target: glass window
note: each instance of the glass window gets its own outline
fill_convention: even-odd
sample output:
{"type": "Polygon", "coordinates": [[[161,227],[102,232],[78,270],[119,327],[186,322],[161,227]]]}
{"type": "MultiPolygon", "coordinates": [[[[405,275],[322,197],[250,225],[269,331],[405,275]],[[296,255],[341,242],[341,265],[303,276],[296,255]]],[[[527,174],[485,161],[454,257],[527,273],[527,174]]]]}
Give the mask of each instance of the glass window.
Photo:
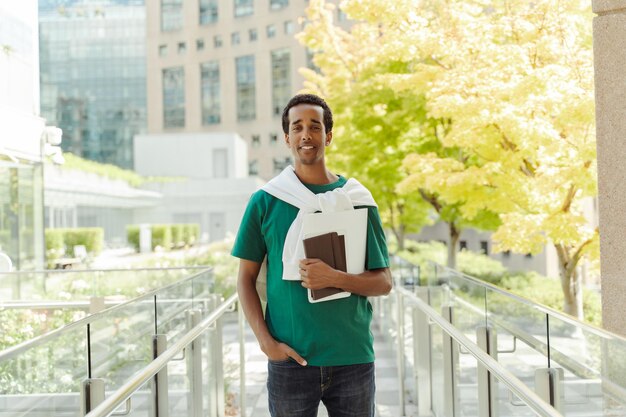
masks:
{"type": "Polygon", "coordinates": [[[284,22],[284,33],[288,35],[293,33],[294,31],[294,26],[292,21],[290,20],[284,22]]]}
{"type": "Polygon", "coordinates": [[[320,71],[319,67],[316,66],[313,60],[314,56],[314,52],[307,48],[306,51],[306,67],[314,71],[319,73],[320,71]]]}
{"type": "Polygon", "coordinates": [[[292,164],[291,158],[290,157],[286,157],[282,159],[278,158],[273,158],[273,162],[274,170],[275,173],[279,173],[284,170],[287,166],[292,164]]]}
{"type": "Polygon", "coordinates": [[[480,241],[480,244],[481,252],[486,255],[489,255],[489,246],[487,241],[480,241]]]}
{"type": "Polygon", "coordinates": [[[218,0],[199,0],[199,22],[201,25],[205,25],[217,22],[218,18],[218,0]]]}
{"type": "Polygon", "coordinates": [[[270,140],[269,141],[272,145],[276,144],[278,139],[278,135],[274,133],[271,133],[269,136],[270,140]]]}
{"type": "Polygon", "coordinates": [[[236,45],[240,44],[240,33],[238,32],[233,32],[231,35],[231,43],[232,45],[236,45]]]}
{"type": "Polygon", "coordinates": [[[258,135],[252,135],[251,142],[252,147],[259,147],[260,145],[260,135],[256,134],[258,135]]]}
{"type": "Polygon", "coordinates": [[[43,195],[42,168],[41,164],[28,165],[24,164],[12,165],[6,165],[0,160],[0,251],[10,257],[14,270],[40,269],[43,267],[44,249],[43,237],[44,233],[43,226],[43,195]]]}
{"type": "Polygon", "coordinates": [[[165,32],[166,31],[171,31],[180,30],[183,25],[183,0],[161,0],[161,30],[165,32]]]}
{"type": "Polygon", "coordinates": [[[221,35],[215,35],[213,40],[214,42],[214,47],[216,48],[220,48],[222,45],[223,44],[221,35]]]}
{"type": "Polygon", "coordinates": [[[185,103],[184,80],[184,67],[176,67],[163,69],[163,100],[164,122],[164,127],[184,127],[185,123],[185,103]]]}
{"type": "Polygon", "coordinates": [[[196,42],[196,50],[199,51],[204,50],[205,46],[205,44],[204,39],[197,39],[196,42]]]}
{"type": "Polygon", "coordinates": [[[234,0],[234,13],[235,17],[241,17],[251,15],[254,13],[254,9],[253,0],[234,0]]]}
{"type": "Polygon", "coordinates": [[[271,10],[275,10],[283,8],[288,6],[289,1],[287,0],[270,0],[270,8],[271,10]]]}
{"type": "Polygon", "coordinates": [[[258,175],[258,164],[259,166],[258,160],[253,160],[249,162],[249,175],[254,176],[258,175]]]}
{"type": "Polygon", "coordinates": [[[178,45],[178,54],[184,54],[186,51],[186,43],[184,42],[179,42],[178,45]]]}
{"type": "Polygon", "coordinates": [[[217,60],[201,64],[201,78],[202,112],[202,121],[203,125],[217,124],[221,122],[221,117],[220,113],[221,109],[220,92],[220,79],[219,64],[217,60]]]}
{"type": "Polygon", "coordinates": [[[272,86],[272,115],[281,115],[284,107],[291,97],[290,60],[290,50],[286,48],[284,49],[276,50],[271,52],[272,86]]]}
{"type": "Polygon", "coordinates": [[[266,33],[268,38],[272,38],[275,37],[276,33],[276,28],[274,24],[273,24],[266,26],[266,33]]]}
{"type": "Polygon", "coordinates": [[[236,83],[237,105],[237,117],[239,121],[252,120],[256,118],[255,93],[255,78],[254,55],[246,55],[248,56],[236,57],[236,83]]]}
{"type": "Polygon", "coordinates": [[[159,46],[159,56],[163,57],[166,56],[167,56],[168,48],[169,47],[165,44],[159,46]]]}
{"type": "Polygon", "coordinates": [[[249,41],[252,42],[256,41],[258,38],[258,32],[256,28],[252,28],[254,29],[249,29],[249,41]]]}

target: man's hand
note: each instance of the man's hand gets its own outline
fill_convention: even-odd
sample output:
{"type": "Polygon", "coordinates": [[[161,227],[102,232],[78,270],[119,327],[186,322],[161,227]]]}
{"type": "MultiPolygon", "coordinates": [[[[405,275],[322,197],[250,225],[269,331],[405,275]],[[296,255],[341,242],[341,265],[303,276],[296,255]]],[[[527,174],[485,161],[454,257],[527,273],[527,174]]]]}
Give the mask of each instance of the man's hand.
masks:
{"type": "Polygon", "coordinates": [[[268,343],[261,346],[262,350],[267,356],[269,360],[274,361],[280,361],[285,360],[289,358],[293,359],[301,365],[306,367],[307,363],[306,360],[300,356],[297,352],[290,347],[284,343],[278,342],[275,340],[273,340],[268,343]]]}
{"type": "Polygon", "coordinates": [[[315,290],[330,287],[336,287],[336,280],[338,271],[334,269],[319,259],[304,259],[299,262],[300,273],[302,280],[302,285],[303,287],[315,290]]]}

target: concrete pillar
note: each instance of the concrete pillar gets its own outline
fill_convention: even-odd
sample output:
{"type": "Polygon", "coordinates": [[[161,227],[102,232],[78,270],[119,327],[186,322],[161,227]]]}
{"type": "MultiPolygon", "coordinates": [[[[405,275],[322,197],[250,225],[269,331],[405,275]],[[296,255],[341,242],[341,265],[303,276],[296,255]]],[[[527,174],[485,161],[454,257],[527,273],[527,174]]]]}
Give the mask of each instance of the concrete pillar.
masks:
{"type": "Polygon", "coordinates": [[[624,320],[624,305],[626,301],[626,255],[626,186],[626,0],[592,0],[592,7],[595,14],[593,24],[597,138],[599,191],[598,196],[599,204],[603,324],[606,329],[626,336],[626,320],[624,320]]]}

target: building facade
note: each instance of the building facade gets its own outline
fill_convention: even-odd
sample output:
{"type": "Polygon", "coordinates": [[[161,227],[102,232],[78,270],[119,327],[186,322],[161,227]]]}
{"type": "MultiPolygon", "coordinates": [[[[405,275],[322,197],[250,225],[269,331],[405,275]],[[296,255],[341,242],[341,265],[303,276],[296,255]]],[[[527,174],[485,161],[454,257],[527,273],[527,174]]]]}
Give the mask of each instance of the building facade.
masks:
{"type": "Polygon", "coordinates": [[[307,3],[300,0],[154,0],[146,3],[147,17],[147,38],[148,132],[152,134],[203,132],[235,132],[245,140],[249,149],[249,173],[269,179],[291,162],[290,155],[284,143],[281,122],[282,110],[291,96],[303,88],[303,78],[297,69],[310,65],[310,58],[305,48],[293,37],[299,30],[307,3]]]}
{"type": "Polygon", "coordinates": [[[43,195],[42,134],[46,123],[39,115],[39,99],[38,80],[39,76],[38,49],[37,6],[36,0],[28,0],[17,2],[0,2],[0,252],[9,257],[15,270],[42,269],[44,256],[43,225],[43,195]]]}
{"type": "Polygon", "coordinates": [[[155,207],[135,210],[135,223],[192,223],[200,225],[201,241],[216,241],[236,232],[250,196],[264,184],[259,177],[248,175],[248,155],[245,140],[233,133],[186,133],[166,134],[140,135],[135,138],[135,168],[138,173],[145,176],[170,177],[171,181],[152,182],[142,185],[143,189],[162,194],[162,201],[155,207]]]}
{"type": "Polygon", "coordinates": [[[133,159],[133,136],[145,131],[146,122],[145,8],[142,0],[91,0],[73,1],[43,0],[39,2],[41,79],[41,113],[49,122],[63,129],[63,149],[85,158],[132,169],[133,159]]]}

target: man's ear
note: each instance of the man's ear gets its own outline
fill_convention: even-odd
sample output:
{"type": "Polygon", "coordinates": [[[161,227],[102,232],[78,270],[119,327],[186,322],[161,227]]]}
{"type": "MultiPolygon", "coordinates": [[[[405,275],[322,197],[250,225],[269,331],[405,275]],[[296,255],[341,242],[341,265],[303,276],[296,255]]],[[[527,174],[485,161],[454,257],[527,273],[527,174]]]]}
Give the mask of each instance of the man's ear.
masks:
{"type": "Polygon", "coordinates": [[[326,134],[325,145],[328,146],[332,143],[332,140],[333,136],[332,131],[326,134]]]}
{"type": "Polygon", "coordinates": [[[289,136],[286,132],[284,135],[285,144],[289,147],[290,145],[289,136]]]}

